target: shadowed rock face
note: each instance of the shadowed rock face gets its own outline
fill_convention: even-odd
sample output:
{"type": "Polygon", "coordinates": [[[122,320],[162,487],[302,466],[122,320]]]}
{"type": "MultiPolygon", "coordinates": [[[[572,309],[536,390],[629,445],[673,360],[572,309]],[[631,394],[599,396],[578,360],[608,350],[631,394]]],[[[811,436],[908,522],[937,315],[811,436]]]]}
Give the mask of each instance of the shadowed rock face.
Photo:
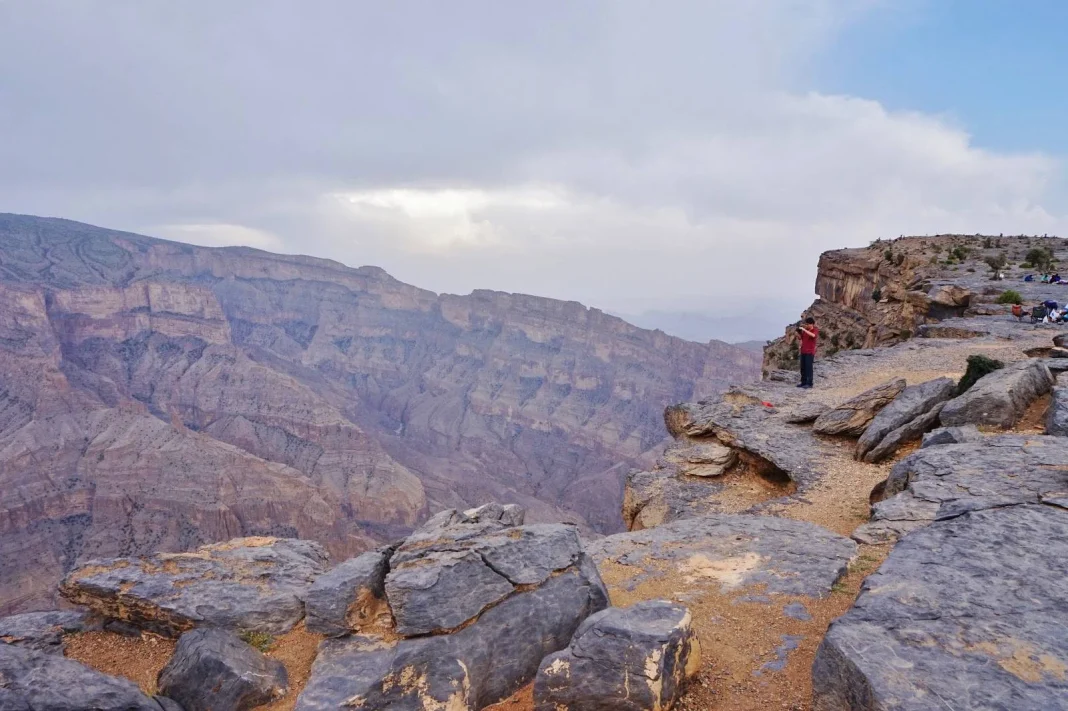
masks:
{"type": "Polygon", "coordinates": [[[660,412],[669,403],[709,396],[731,382],[758,376],[757,356],[725,344],[694,344],[642,329],[577,303],[484,291],[465,296],[438,295],[398,282],[377,268],[350,269],[326,260],[275,255],[243,248],[199,248],[57,220],[0,215],[0,614],[52,606],[55,583],[80,560],[184,550],[237,536],[268,535],[317,539],[339,560],[402,536],[434,510],[501,500],[523,504],[531,521],[566,520],[607,532],[621,528],[622,476],[649,463],[664,440],[660,412]]]}

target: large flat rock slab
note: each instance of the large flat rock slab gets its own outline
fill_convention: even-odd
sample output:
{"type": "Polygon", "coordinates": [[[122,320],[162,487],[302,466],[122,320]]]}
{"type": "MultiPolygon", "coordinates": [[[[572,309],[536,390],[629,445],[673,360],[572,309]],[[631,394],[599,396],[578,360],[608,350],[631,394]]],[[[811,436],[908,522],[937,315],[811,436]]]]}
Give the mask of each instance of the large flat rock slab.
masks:
{"type": "Polygon", "coordinates": [[[940,403],[950,399],[955,392],[956,384],[951,378],[944,377],[907,387],[888,405],[881,410],[871,421],[858,441],[856,449],[856,459],[868,461],[866,457],[871,451],[877,449],[887,436],[928,413],[940,403]]]}
{"type": "Polygon", "coordinates": [[[995,508],[1008,505],[1068,499],[1068,438],[1046,436],[1000,435],[985,437],[979,441],[922,448],[894,465],[884,489],[885,499],[874,505],[871,521],[857,528],[852,536],[862,543],[888,542],[937,520],[955,517],[967,511],[995,508]]]}
{"type": "Polygon", "coordinates": [[[1054,382],[1051,372],[1044,362],[1037,360],[1029,360],[1012,364],[983,376],[967,391],[946,403],[940,415],[941,423],[946,426],[957,426],[966,424],[989,425],[1007,429],[1016,424],[1030,405],[1039,397],[1049,392],[1054,382]]]}
{"type": "Polygon", "coordinates": [[[832,624],[820,647],[813,668],[814,703],[817,711],[942,711],[946,709],[999,709],[1007,711],[1040,711],[1065,708],[1068,697],[1068,639],[1063,622],[1068,618],[1068,509],[1032,503],[971,512],[933,524],[902,539],[878,571],[868,578],[853,608],[832,624]]]}
{"type": "Polygon", "coordinates": [[[814,524],[769,516],[749,515],[712,515],[700,518],[682,520],[645,530],[612,535],[587,544],[587,550],[599,566],[608,563],[635,567],[640,572],[627,583],[635,585],[646,580],[678,574],[694,582],[707,582],[725,591],[756,585],[765,585],[767,592],[818,597],[827,593],[847,568],[856,551],[855,542],[814,524]]]}
{"type": "Polygon", "coordinates": [[[64,653],[64,635],[99,628],[99,623],[93,620],[83,611],[68,610],[58,611],[34,612],[0,618],[0,642],[17,645],[40,651],[60,654],[64,653]]]}
{"type": "Polygon", "coordinates": [[[64,580],[61,591],[68,600],[87,607],[103,617],[122,621],[171,638],[200,625],[275,634],[286,633],[304,617],[304,595],[314,579],[324,571],[328,556],[324,548],[315,542],[295,539],[246,538],[202,547],[190,553],[158,554],[142,558],[122,558],[90,562],[77,568],[64,580]]]}

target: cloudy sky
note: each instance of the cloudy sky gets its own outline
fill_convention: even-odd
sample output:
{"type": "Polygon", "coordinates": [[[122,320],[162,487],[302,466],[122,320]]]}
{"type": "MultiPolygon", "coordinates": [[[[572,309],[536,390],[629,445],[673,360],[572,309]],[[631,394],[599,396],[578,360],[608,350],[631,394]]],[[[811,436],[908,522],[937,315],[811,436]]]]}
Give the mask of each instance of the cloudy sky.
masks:
{"type": "Polygon", "coordinates": [[[617,313],[678,312],[755,321],[754,333],[722,333],[729,337],[773,335],[810,300],[818,252],[884,237],[942,232],[1068,233],[1066,53],[1060,33],[1068,23],[1067,5],[1059,1],[937,0],[470,1],[254,0],[0,0],[0,211],[58,216],[200,244],[242,244],[384,267],[398,278],[430,289],[458,293],[488,287],[577,300],[617,313]]]}

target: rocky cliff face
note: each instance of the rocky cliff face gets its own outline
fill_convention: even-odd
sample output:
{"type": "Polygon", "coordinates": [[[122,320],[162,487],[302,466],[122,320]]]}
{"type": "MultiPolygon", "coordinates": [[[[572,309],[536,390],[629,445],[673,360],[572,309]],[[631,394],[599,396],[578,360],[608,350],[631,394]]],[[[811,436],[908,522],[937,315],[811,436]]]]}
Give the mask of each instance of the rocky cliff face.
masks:
{"type": "Polygon", "coordinates": [[[623,475],[655,458],[664,441],[660,412],[668,403],[712,395],[730,382],[756,377],[758,357],[722,343],[695,344],[645,330],[576,303],[492,292],[441,296],[398,282],[377,268],[352,269],[321,259],[280,256],[243,248],[205,249],[51,219],[0,215],[0,612],[49,606],[57,580],[80,559],[189,549],[235,536],[276,535],[315,539],[342,558],[399,535],[437,509],[504,500],[526,505],[531,520],[568,520],[604,531],[618,530],[623,475]]]}
{"type": "MultiPolygon", "coordinates": [[[[911,337],[920,326],[951,318],[1004,312],[1008,307],[994,307],[993,300],[1010,285],[991,280],[992,270],[984,261],[987,257],[1006,256],[1006,269],[1016,269],[1031,249],[1063,250],[1064,240],[1058,238],[942,235],[931,237],[909,237],[872,243],[869,247],[837,250],[824,253],[819,260],[815,288],[817,298],[806,313],[816,319],[821,331],[818,356],[827,356],[841,350],[893,345],[911,337]]],[[[765,375],[778,368],[797,368],[798,343],[791,324],[783,337],[766,346],[763,367],[765,375]]]]}

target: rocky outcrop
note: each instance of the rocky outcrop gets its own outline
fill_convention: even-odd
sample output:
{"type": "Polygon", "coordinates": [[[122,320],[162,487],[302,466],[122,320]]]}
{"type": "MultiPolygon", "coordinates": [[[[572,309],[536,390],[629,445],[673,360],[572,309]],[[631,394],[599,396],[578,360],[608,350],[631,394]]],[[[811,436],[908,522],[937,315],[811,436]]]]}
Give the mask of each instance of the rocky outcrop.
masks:
{"type": "Polygon", "coordinates": [[[879,411],[889,404],[905,390],[906,380],[898,378],[888,381],[858,395],[848,401],[829,410],[818,417],[813,424],[813,430],[819,434],[857,436],[862,434],[879,411]]]}
{"type": "Polygon", "coordinates": [[[391,612],[386,598],[384,585],[393,549],[382,548],[345,561],[326,573],[317,577],[305,594],[306,628],[311,632],[334,636],[346,634],[389,623],[391,619],[391,612]]]}
{"type": "Polygon", "coordinates": [[[1068,441],[1062,437],[1002,435],[981,438],[975,442],[934,446],[921,449],[895,464],[885,484],[883,500],[874,504],[871,520],[854,531],[853,538],[864,543],[880,543],[895,540],[934,521],[956,517],[967,511],[990,509],[1010,505],[1061,501],[1067,488],[1064,468],[1068,463],[1068,441]]]}
{"type": "Polygon", "coordinates": [[[287,539],[259,538],[236,540],[202,547],[191,553],[161,554],[140,559],[126,558],[90,562],[76,569],[64,580],[61,593],[71,602],[85,606],[101,617],[124,622],[161,635],[174,637],[199,626],[275,634],[287,632],[304,617],[304,598],[310,585],[324,571],[327,555],[322,547],[311,541],[287,539]]]}
{"type": "Polygon", "coordinates": [[[677,444],[668,448],[663,457],[666,463],[675,467],[679,474],[686,476],[711,477],[720,476],[730,469],[737,461],[737,451],[715,442],[698,442],[696,443],[677,444]]]}
{"type": "Polygon", "coordinates": [[[967,424],[990,425],[1007,429],[1015,425],[1030,405],[1039,397],[1049,392],[1054,382],[1051,372],[1043,362],[1032,360],[1011,365],[983,376],[967,392],[947,402],[940,415],[941,423],[947,427],[967,424]]]}
{"type": "Polygon", "coordinates": [[[906,436],[923,434],[922,427],[928,423],[918,423],[905,432],[897,432],[903,427],[930,413],[933,408],[949,399],[955,394],[956,384],[951,378],[940,378],[907,387],[888,405],[877,414],[866,428],[858,441],[855,453],[857,459],[870,462],[878,461],[888,455],[903,441],[906,436]],[[892,433],[896,433],[887,447],[880,447],[881,443],[892,433]],[[879,454],[867,457],[874,450],[879,450],[879,454]]]}
{"type": "Polygon", "coordinates": [[[639,602],[629,608],[610,608],[588,618],[576,632],[568,648],[548,656],[541,663],[533,692],[536,711],[556,711],[560,709],[585,709],[589,711],[607,711],[624,708],[640,711],[656,711],[673,708],[687,680],[695,675],[700,666],[701,651],[689,610],[680,605],[661,600],[639,602]]]}
{"type": "Polygon", "coordinates": [[[1057,377],[1056,386],[1052,390],[1052,396],[1046,419],[1046,434],[1058,436],[1068,436],[1068,376],[1062,374],[1057,377]]]}
{"type": "Polygon", "coordinates": [[[852,541],[813,524],[768,516],[748,515],[713,515],[677,521],[641,531],[617,534],[592,542],[588,546],[589,553],[598,564],[613,563],[637,568],[641,571],[629,581],[630,585],[664,577],[668,570],[694,581],[703,581],[724,590],[763,584],[767,592],[818,597],[826,593],[846,570],[857,549],[852,541]]]}
{"type": "Polygon", "coordinates": [[[453,510],[438,514],[395,549],[383,584],[396,623],[385,638],[357,635],[328,640],[321,645],[309,682],[296,703],[298,711],[332,710],[354,706],[414,711],[435,708],[473,711],[505,698],[533,679],[543,657],[565,647],[584,618],[607,607],[609,598],[595,566],[585,554],[573,527],[551,524],[512,526],[508,521],[522,517],[496,506],[460,513],[453,510]]]}
{"type": "Polygon", "coordinates": [[[340,560],[404,536],[432,511],[504,499],[525,505],[533,521],[569,521],[606,532],[618,530],[623,476],[630,468],[648,469],[664,439],[658,416],[667,403],[710,396],[731,381],[757,377],[757,356],[721,343],[695,344],[643,329],[576,303],[486,291],[444,297],[403,284],[371,266],[354,270],[326,260],[275,255],[243,248],[208,249],[93,228],[66,221],[2,215],[0,224],[0,614],[55,606],[54,585],[77,564],[90,559],[184,551],[237,536],[267,535],[316,539],[340,560]]]}
{"type": "Polygon", "coordinates": [[[958,427],[944,427],[938,428],[923,436],[921,448],[949,444],[957,444],[980,441],[983,436],[975,425],[966,425],[958,427]]]}
{"type": "Polygon", "coordinates": [[[127,680],[108,676],[60,655],[46,653],[9,644],[0,643],[0,707],[6,711],[82,710],[105,711],[176,711],[173,702],[152,698],[141,692],[135,684],[127,680]]]}
{"type": "Polygon", "coordinates": [[[911,534],[898,543],[880,569],[868,578],[854,606],[831,626],[819,648],[813,668],[814,707],[821,711],[892,709],[916,711],[938,708],[1052,709],[1062,707],[1068,691],[1068,639],[1060,623],[1068,613],[1068,511],[1061,507],[1030,504],[967,511],[911,534]]]}
{"type": "Polygon", "coordinates": [[[176,701],[187,711],[212,711],[216,709],[230,709],[244,711],[282,698],[288,692],[288,675],[281,662],[266,657],[229,631],[208,628],[193,630],[182,635],[169,662],[159,674],[158,685],[162,694],[176,701]]]}
{"type": "Polygon", "coordinates": [[[62,654],[65,648],[64,639],[65,635],[99,628],[99,623],[93,620],[84,611],[65,610],[21,614],[0,619],[0,642],[16,645],[43,652],[62,654]]]}

